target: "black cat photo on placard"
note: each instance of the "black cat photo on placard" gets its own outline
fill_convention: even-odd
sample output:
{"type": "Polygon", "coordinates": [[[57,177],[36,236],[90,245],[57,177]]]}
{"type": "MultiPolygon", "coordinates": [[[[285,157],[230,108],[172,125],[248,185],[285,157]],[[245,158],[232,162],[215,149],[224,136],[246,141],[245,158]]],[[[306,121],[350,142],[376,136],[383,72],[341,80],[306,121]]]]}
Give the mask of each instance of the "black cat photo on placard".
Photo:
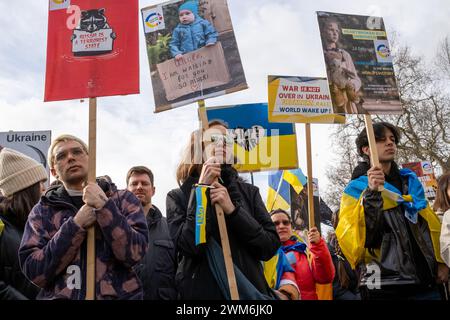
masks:
{"type": "Polygon", "coordinates": [[[74,29],[71,40],[72,42],[72,51],[75,56],[91,56],[105,54],[112,52],[113,50],[114,41],[117,37],[116,33],[113,30],[108,23],[104,8],[93,9],[82,11],[78,26],[74,29]]]}
{"type": "Polygon", "coordinates": [[[63,2],[59,0],[49,0],[46,73],[44,101],[55,101],[85,98],[133,94],[139,93],[139,34],[138,30],[139,12],[139,0],[72,0],[63,2]]]}

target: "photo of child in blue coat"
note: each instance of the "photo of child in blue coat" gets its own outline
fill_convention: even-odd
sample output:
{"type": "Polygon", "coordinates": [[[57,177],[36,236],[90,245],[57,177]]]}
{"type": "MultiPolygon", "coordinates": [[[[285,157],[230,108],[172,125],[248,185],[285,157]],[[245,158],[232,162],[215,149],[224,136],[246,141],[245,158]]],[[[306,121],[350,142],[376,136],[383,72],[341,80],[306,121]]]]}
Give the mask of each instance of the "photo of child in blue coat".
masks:
{"type": "Polygon", "coordinates": [[[196,1],[189,1],[182,4],[178,9],[179,18],[180,22],[173,31],[171,40],[169,45],[171,54],[177,61],[181,59],[183,54],[196,50],[205,46],[213,46],[217,41],[218,33],[209,21],[199,16],[198,11],[198,6],[196,1]]]}

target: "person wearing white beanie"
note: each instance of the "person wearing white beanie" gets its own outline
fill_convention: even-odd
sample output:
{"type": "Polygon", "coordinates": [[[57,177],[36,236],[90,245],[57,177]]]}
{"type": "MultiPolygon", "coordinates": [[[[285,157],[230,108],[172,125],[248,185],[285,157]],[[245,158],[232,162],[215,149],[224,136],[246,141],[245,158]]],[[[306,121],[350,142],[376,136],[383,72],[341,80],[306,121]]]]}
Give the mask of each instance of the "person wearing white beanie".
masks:
{"type": "Polygon", "coordinates": [[[3,196],[0,196],[0,300],[18,300],[35,299],[40,289],[27,279],[21,271],[18,256],[18,251],[21,241],[25,224],[28,216],[34,206],[38,202],[43,191],[44,183],[47,179],[47,173],[43,166],[33,159],[17,151],[7,148],[0,148],[0,191],[3,196]]]}
{"type": "Polygon", "coordinates": [[[47,180],[47,173],[43,165],[31,158],[17,151],[4,147],[0,153],[0,190],[5,197],[8,197],[19,191],[31,186],[38,182],[45,181],[47,180]]]}

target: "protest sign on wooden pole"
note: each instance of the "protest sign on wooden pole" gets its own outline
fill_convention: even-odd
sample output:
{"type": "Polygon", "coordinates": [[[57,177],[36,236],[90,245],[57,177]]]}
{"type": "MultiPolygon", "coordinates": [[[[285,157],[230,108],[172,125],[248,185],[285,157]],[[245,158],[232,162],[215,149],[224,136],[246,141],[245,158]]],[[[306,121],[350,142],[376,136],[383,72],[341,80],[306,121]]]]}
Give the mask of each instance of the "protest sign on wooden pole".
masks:
{"type": "Polygon", "coordinates": [[[55,101],[119,95],[139,94],[139,32],[138,17],[139,5],[138,0],[119,1],[115,0],[73,0],[69,1],[51,0],[48,18],[47,55],[45,88],[44,101],[55,101]]]}
{"type": "MultiPolygon", "coordinates": [[[[334,111],[330,96],[330,92],[327,80],[326,78],[295,76],[275,76],[273,75],[268,77],[268,89],[269,121],[274,122],[305,123],[306,139],[307,174],[308,224],[309,228],[315,227],[314,196],[311,143],[311,123],[345,123],[345,116],[334,111]]],[[[291,206],[291,212],[293,211],[291,206]]]]}
{"type": "MultiPolygon", "coordinates": [[[[48,22],[46,77],[44,101],[57,101],[75,99],[83,99],[89,96],[89,155],[88,182],[96,184],[96,141],[97,97],[134,94],[139,93],[139,65],[138,0],[119,1],[103,0],[92,1],[88,0],[55,1],[50,0],[48,22]]],[[[85,300],[94,300],[96,295],[95,274],[95,226],[87,229],[87,260],[86,269],[81,270],[86,273],[86,280],[82,285],[86,291],[85,300]]]]}
{"type": "Polygon", "coordinates": [[[208,26],[207,39],[210,46],[200,46],[183,51],[182,57],[175,59],[181,44],[178,40],[180,30],[175,22],[179,20],[177,8],[187,1],[181,0],[172,0],[148,6],[141,9],[143,27],[154,97],[155,112],[160,112],[210,98],[227,94],[248,88],[233,28],[230,14],[226,0],[194,1],[198,10],[194,15],[200,14],[203,19],[202,26],[208,26]]]}
{"type": "MultiPolygon", "coordinates": [[[[88,182],[96,183],[96,132],[97,110],[97,98],[89,98],[89,142],[88,146],[89,150],[88,177],[88,182]]],[[[95,259],[96,261],[95,252],[95,224],[87,229],[87,259],[86,282],[86,300],[95,300],[95,259]]]]}
{"type": "Polygon", "coordinates": [[[402,114],[403,110],[394,70],[393,59],[385,25],[382,17],[355,15],[318,11],[317,15],[327,75],[334,112],[338,113],[355,114],[402,114]],[[330,38],[329,33],[331,29],[335,30],[336,36],[330,38]]]}
{"type": "MultiPolygon", "coordinates": [[[[239,295],[237,287],[236,279],[234,271],[234,267],[231,252],[225,219],[224,213],[222,207],[218,204],[216,204],[215,207],[216,214],[219,227],[220,236],[226,271],[230,292],[231,300],[239,300],[239,295]]],[[[199,100],[198,102],[199,110],[198,110],[202,128],[207,130],[209,126],[206,115],[205,104],[204,100],[199,100]]]]}
{"type": "Polygon", "coordinates": [[[311,140],[311,128],[309,123],[305,123],[305,131],[306,145],[307,167],[307,179],[308,183],[307,184],[308,202],[309,224],[309,229],[313,228],[315,225],[314,201],[313,188],[313,180],[312,163],[311,140]]]}

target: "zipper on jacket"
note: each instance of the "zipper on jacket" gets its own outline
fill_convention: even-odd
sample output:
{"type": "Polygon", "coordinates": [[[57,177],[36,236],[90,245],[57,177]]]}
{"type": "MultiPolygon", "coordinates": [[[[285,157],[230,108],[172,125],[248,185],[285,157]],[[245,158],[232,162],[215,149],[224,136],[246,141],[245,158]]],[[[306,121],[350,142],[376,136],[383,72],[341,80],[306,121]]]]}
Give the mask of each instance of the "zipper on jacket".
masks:
{"type": "MultiPolygon", "coordinates": [[[[78,291],[77,297],[79,301],[80,300],[85,299],[85,291],[83,294],[83,287],[85,287],[84,282],[86,281],[86,277],[83,274],[82,270],[85,270],[86,267],[87,266],[84,266],[85,262],[85,254],[87,249],[86,240],[85,238],[80,248],[80,266],[80,267],[85,267],[85,269],[81,268],[81,284],[82,284],[80,289],[73,289],[77,291],[78,291]],[[83,250],[81,250],[82,247],[83,250]]],[[[56,201],[46,198],[45,205],[49,207],[57,208],[59,206],[58,205],[64,209],[71,209],[71,210],[73,214],[72,218],[76,215],[79,210],[72,204],[64,201],[56,201]]]]}

